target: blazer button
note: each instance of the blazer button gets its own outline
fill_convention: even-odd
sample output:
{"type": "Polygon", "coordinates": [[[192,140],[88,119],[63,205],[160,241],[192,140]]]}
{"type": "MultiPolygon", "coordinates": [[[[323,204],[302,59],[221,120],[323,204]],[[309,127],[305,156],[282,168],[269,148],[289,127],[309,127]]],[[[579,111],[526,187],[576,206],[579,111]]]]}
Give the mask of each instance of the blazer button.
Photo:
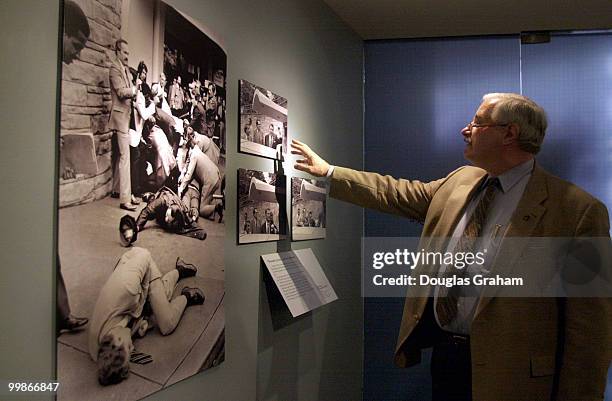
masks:
{"type": "Polygon", "coordinates": [[[420,317],[418,314],[414,314],[413,317],[416,321],[419,321],[420,317]]]}

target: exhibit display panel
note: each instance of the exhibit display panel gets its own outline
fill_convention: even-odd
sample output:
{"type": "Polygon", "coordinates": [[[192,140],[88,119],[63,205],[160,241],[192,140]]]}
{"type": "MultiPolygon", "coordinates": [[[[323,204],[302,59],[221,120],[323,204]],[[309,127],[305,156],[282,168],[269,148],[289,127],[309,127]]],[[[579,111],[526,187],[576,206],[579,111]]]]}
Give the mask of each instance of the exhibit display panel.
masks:
{"type": "MultiPolygon", "coordinates": [[[[209,36],[224,49],[228,57],[227,102],[227,177],[224,253],[224,286],[226,293],[217,313],[225,311],[225,361],[220,365],[146,396],[154,400],[206,398],[220,400],[309,398],[313,395],[333,399],[359,399],[361,392],[361,350],[345,340],[348,336],[360,344],[363,323],[359,282],[354,280],[354,266],[358,266],[362,213],[359,209],[329,205],[329,223],[338,227],[333,239],[291,245],[288,241],[236,246],[236,168],[243,167],[272,172],[274,161],[237,152],[238,110],[238,78],[244,78],[285,96],[292,103],[292,126],[302,139],[334,154],[341,165],[361,166],[362,41],[320,0],[229,1],[167,0],[167,4],[186,15],[189,22],[199,21],[213,33],[209,36]],[[272,313],[262,282],[259,254],[311,246],[341,298],[329,305],[304,315],[279,331],[269,325],[272,313]],[[325,135],[326,129],[351,134],[325,135]],[[336,96],[321,96],[322,91],[336,96]]],[[[0,2],[3,54],[13,55],[1,60],[6,94],[2,99],[4,117],[9,126],[2,151],[7,167],[3,172],[5,206],[11,210],[5,222],[5,242],[10,244],[3,254],[2,293],[6,325],[3,336],[3,377],[18,379],[57,379],[56,349],[65,346],[56,342],[55,327],[50,317],[55,316],[56,216],[74,208],[94,206],[99,201],[58,209],[59,193],[56,171],[59,158],[60,98],[58,77],[62,74],[59,44],[63,1],[12,0],[0,2]]],[[[161,33],[151,21],[157,0],[97,0],[95,5],[149,6],[136,21],[131,18],[120,26],[130,44],[129,66],[137,70],[139,60],[148,66],[147,83],[152,87],[164,65],[154,61],[150,36],[161,33]]],[[[165,233],[155,221],[148,221],[131,248],[122,248],[119,230],[120,217],[138,214],[119,209],[119,199],[110,198],[108,210],[120,212],[112,221],[112,231],[102,219],[95,222],[97,229],[125,253],[159,235],[161,245],[165,233]]],[[[64,278],[74,316],[92,318],[74,300],[82,295],[72,290],[89,279],[91,272],[64,278]]],[[[137,392],[141,377],[134,368],[124,382],[104,389],[118,388],[127,382],[137,392]]],[[[187,313],[195,312],[200,306],[188,306],[177,330],[189,322],[187,313]]],[[[203,241],[179,235],[175,236],[203,246],[212,238],[209,230],[207,239],[203,241]]],[[[77,398],[95,398],[99,395],[87,387],[77,398]]],[[[138,351],[146,354],[137,345],[160,329],[156,328],[134,342],[138,351]]],[[[177,260],[155,261],[159,268],[171,268],[177,260]]],[[[54,395],[25,395],[27,399],[53,399],[54,395]]],[[[109,276],[120,255],[102,270],[109,276]]],[[[148,368],[159,362],[159,355],[149,352],[153,362],[141,367],[148,368]]],[[[93,294],[86,295],[92,307],[97,299],[93,294]]],[[[182,77],[182,85],[189,89],[190,78],[182,77]]],[[[113,399],[106,391],[97,399],[113,399]]],[[[69,268],[70,262],[62,260],[62,271],[69,268]]],[[[86,382],[98,384],[95,373],[86,382]]],[[[96,20],[106,9],[96,8],[96,20]]],[[[203,268],[185,256],[184,261],[203,268]]],[[[128,398],[129,394],[117,394],[117,398],[128,398]]],[[[64,388],[70,388],[70,381],[63,381],[64,388]]],[[[92,371],[74,369],[86,375],[92,371]]],[[[215,260],[217,255],[202,251],[215,260]]],[[[91,50],[88,43],[83,56],[91,50]]]]}
{"type": "Polygon", "coordinates": [[[225,78],[227,69],[225,52],[196,21],[161,1],[100,2],[96,0],[65,1],[61,85],[58,245],[57,379],[61,382],[57,399],[72,400],[87,394],[87,398],[137,400],[223,362],[225,355],[225,269],[224,252],[225,224],[222,218],[225,204],[225,78]]]}

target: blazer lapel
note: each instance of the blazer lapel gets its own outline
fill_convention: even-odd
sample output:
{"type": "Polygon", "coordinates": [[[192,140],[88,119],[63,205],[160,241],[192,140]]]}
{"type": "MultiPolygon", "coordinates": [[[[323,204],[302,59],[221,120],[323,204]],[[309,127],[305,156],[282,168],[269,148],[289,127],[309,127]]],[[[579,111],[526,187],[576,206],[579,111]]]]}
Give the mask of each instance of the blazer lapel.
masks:
{"type": "Polygon", "coordinates": [[[129,78],[129,71],[128,67],[121,64],[121,66],[124,72],[124,78],[126,87],[130,87],[131,85],[131,81],[129,78]]]}
{"type": "Polygon", "coordinates": [[[486,177],[487,176],[483,172],[483,176],[473,183],[469,184],[463,184],[458,186],[454,189],[447,202],[436,228],[431,236],[436,237],[442,236],[450,238],[463,213],[474,193],[486,177]]]}
{"type": "MultiPolygon", "coordinates": [[[[547,199],[548,195],[546,174],[543,169],[536,164],[534,171],[525,189],[524,193],[513,214],[501,244],[500,249],[493,263],[491,271],[491,275],[501,274],[501,276],[510,277],[512,272],[516,266],[516,260],[521,254],[529,239],[546,210],[546,207],[542,205],[543,201],[547,199]],[[506,238],[513,238],[509,242],[506,238]]],[[[476,311],[476,316],[481,312],[500,289],[496,287],[488,286],[482,292],[476,311]]]]}

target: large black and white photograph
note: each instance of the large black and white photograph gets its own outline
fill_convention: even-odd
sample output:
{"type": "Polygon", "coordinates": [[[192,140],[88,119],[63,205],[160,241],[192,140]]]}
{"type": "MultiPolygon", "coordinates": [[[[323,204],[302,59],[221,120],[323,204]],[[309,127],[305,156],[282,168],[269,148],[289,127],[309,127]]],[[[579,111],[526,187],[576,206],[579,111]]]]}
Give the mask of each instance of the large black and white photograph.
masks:
{"type": "Polygon", "coordinates": [[[240,110],[239,123],[239,152],[246,153],[281,160],[286,152],[288,140],[287,135],[287,99],[261,87],[255,85],[245,80],[239,80],[240,87],[239,106],[240,110]]]}
{"type": "Polygon", "coordinates": [[[59,141],[57,285],[57,359],[58,399],[137,400],[223,362],[225,354],[224,274],[225,200],[225,106],[227,57],[217,38],[197,21],[159,0],[64,0],[64,22],[62,35],[61,114],[59,141]]]}
{"type": "Polygon", "coordinates": [[[271,241],[276,241],[286,238],[287,234],[286,191],[286,177],[282,175],[254,170],[238,169],[238,176],[238,234],[238,244],[271,241]]]}
{"type": "Polygon", "coordinates": [[[320,180],[292,177],[291,182],[291,236],[293,241],[316,239],[323,239],[326,235],[326,189],[325,182],[320,180]]]}

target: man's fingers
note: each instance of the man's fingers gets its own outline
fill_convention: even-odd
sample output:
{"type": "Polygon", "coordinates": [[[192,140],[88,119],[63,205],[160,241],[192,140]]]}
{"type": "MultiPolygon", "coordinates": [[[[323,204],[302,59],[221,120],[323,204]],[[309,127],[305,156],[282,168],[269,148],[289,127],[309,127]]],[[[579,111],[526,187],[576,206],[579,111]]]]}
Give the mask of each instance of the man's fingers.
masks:
{"type": "Polygon", "coordinates": [[[302,147],[304,146],[292,144],[291,147],[291,148],[295,150],[300,150],[298,151],[303,152],[306,150],[302,147]]]}
{"type": "Polygon", "coordinates": [[[304,153],[302,151],[296,150],[291,150],[291,154],[299,155],[303,155],[304,153]]]}
{"type": "Polygon", "coordinates": [[[294,139],[292,141],[292,147],[308,152],[312,151],[311,150],[307,144],[301,142],[294,139]]]}
{"type": "Polygon", "coordinates": [[[294,167],[297,170],[303,171],[305,172],[312,173],[312,166],[304,160],[299,160],[295,162],[294,167]]]}
{"type": "Polygon", "coordinates": [[[307,166],[301,165],[303,164],[295,163],[294,166],[295,169],[298,170],[308,172],[308,170],[307,166]]]}

